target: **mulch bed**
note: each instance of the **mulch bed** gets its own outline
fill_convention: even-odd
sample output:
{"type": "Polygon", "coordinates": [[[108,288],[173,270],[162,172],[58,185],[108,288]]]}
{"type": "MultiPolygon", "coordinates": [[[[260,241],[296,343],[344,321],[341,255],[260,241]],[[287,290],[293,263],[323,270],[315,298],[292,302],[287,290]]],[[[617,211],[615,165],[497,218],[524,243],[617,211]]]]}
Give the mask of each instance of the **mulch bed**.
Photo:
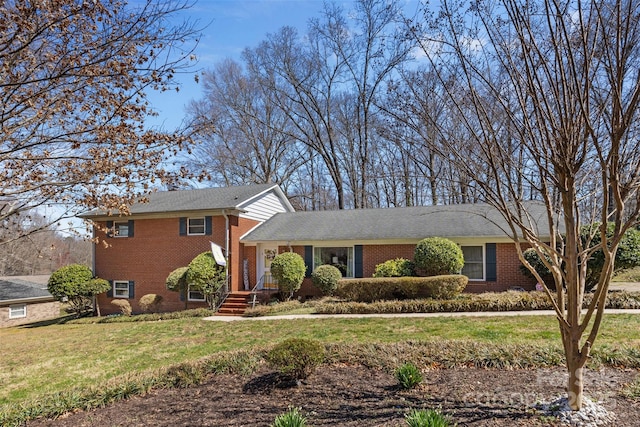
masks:
{"type": "MultiPolygon", "coordinates": [[[[337,365],[321,367],[303,383],[296,386],[279,380],[278,376],[265,368],[251,376],[231,375],[215,375],[199,386],[182,389],[156,390],[148,394],[92,411],[69,414],[56,420],[37,420],[26,423],[28,427],[58,426],[269,426],[275,417],[291,407],[300,407],[310,426],[406,426],[403,416],[412,409],[438,408],[460,426],[494,427],[507,426],[559,426],[557,419],[542,416],[530,407],[538,401],[551,400],[563,393],[566,376],[563,369],[508,370],[478,369],[474,368],[433,370],[426,372],[424,382],[417,388],[409,391],[401,390],[393,375],[366,367],[337,365]]],[[[587,371],[585,393],[594,400],[600,400],[607,409],[615,413],[617,419],[615,425],[622,427],[640,425],[640,403],[628,400],[620,395],[621,388],[638,376],[637,371],[607,368],[599,371],[587,371]]]]}

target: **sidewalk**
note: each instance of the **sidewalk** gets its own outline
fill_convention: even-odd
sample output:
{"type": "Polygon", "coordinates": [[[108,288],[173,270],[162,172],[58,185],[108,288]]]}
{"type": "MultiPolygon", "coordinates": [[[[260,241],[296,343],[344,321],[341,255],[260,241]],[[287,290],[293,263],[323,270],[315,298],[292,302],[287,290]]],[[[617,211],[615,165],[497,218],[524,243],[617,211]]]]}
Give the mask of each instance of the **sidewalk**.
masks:
{"type": "MultiPolygon", "coordinates": [[[[527,311],[478,312],[452,312],[430,313],[411,313],[389,314],[314,314],[284,315],[253,317],[229,316],[212,316],[204,318],[202,320],[223,322],[242,321],[257,321],[280,320],[307,319],[330,319],[341,318],[345,319],[354,318],[424,318],[447,317],[500,317],[529,316],[555,316],[555,311],[551,310],[529,310],[527,311]]],[[[640,310],[634,309],[606,309],[605,314],[640,314],[640,310]]]]}

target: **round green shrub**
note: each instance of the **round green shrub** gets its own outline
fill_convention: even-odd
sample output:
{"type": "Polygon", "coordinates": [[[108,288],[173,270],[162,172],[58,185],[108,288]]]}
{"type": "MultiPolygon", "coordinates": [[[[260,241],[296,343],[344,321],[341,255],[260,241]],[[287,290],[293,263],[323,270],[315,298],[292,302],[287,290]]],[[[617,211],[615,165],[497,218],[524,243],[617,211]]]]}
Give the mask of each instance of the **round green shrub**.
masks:
{"type": "MultiPolygon", "coordinates": [[[[91,308],[91,297],[100,292],[93,292],[91,289],[93,274],[90,268],[86,266],[78,264],[71,264],[62,267],[53,272],[48,280],[47,289],[55,298],[61,300],[65,298],[67,299],[71,310],[77,314],[81,313],[87,309],[91,308]]],[[[99,289],[102,283],[97,284],[99,289]]]]}
{"type": "Polygon", "coordinates": [[[148,313],[155,312],[159,310],[159,306],[163,299],[162,295],[152,294],[147,294],[142,296],[139,300],[139,305],[141,309],[144,313],[148,313]]]}
{"type": "Polygon", "coordinates": [[[339,280],[342,280],[342,274],[339,269],[332,265],[324,265],[318,266],[312,274],[312,281],[315,286],[321,290],[324,295],[332,295],[337,288],[339,280]]]}
{"type": "Polygon", "coordinates": [[[266,359],[270,366],[277,370],[281,376],[290,379],[299,380],[307,378],[324,360],[325,354],[325,350],[323,346],[320,342],[314,340],[298,338],[290,338],[274,346],[267,354],[266,359]]]}
{"type": "Polygon", "coordinates": [[[132,312],[132,308],[129,302],[125,299],[115,299],[111,301],[111,304],[119,308],[119,309],[124,316],[131,316],[132,312]]]}
{"type": "Polygon", "coordinates": [[[109,291],[111,288],[111,284],[107,280],[99,278],[93,278],[85,282],[80,285],[81,293],[86,296],[92,296],[109,291]]]}
{"type": "Polygon", "coordinates": [[[180,267],[172,271],[168,276],[165,283],[168,290],[173,291],[179,291],[182,289],[186,288],[187,284],[186,273],[189,267],[180,267]]]}
{"type": "Polygon", "coordinates": [[[449,239],[436,237],[422,239],[416,246],[414,253],[414,260],[417,273],[424,276],[430,276],[454,274],[459,273],[464,265],[464,257],[461,248],[455,243],[449,239]]]}
{"type": "Polygon", "coordinates": [[[273,260],[270,267],[271,274],[278,282],[279,289],[284,293],[287,294],[289,299],[293,296],[293,293],[299,290],[305,276],[306,268],[303,258],[298,254],[291,252],[286,252],[276,256],[273,260]]]}
{"type": "Polygon", "coordinates": [[[203,293],[211,309],[214,309],[217,303],[217,293],[224,285],[226,280],[225,267],[218,265],[215,261],[211,252],[207,251],[198,255],[191,261],[185,274],[187,283],[189,288],[199,291],[203,293]]]}
{"type": "Polygon", "coordinates": [[[84,289],[83,284],[89,281],[93,278],[93,274],[90,268],[86,266],[78,264],[71,264],[62,267],[53,272],[49,278],[47,287],[49,292],[56,298],[60,299],[66,297],[70,299],[79,296],[83,296],[84,289]]]}
{"type": "Polygon", "coordinates": [[[403,258],[395,258],[397,259],[388,260],[380,264],[376,265],[373,277],[396,277],[415,276],[415,267],[413,262],[407,259],[403,258]]]}

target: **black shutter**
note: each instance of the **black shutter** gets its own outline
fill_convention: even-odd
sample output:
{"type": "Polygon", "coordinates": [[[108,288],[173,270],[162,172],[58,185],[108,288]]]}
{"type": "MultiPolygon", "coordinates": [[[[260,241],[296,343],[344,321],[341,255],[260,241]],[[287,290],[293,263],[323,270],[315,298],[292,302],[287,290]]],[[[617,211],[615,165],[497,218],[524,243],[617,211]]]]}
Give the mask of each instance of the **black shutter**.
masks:
{"type": "Polygon", "coordinates": [[[134,237],[134,220],[128,220],[128,237],[134,237]]]}
{"type": "Polygon", "coordinates": [[[486,251],[486,281],[490,281],[494,282],[497,281],[497,268],[496,243],[488,243],[485,245],[486,251]]]}
{"type": "Polygon", "coordinates": [[[134,299],[135,295],[134,288],[134,281],[129,281],[128,288],[129,286],[129,299],[134,299]]]}
{"type": "Polygon", "coordinates": [[[212,217],[210,216],[205,216],[205,235],[212,235],[212,217]]]}
{"type": "Polygon", "coordinates": [[[113,296],[113,282],[114,281],[110,280],[108,281],[111,287],[107,292],[107,296],[108,298],[112,298],[113,296]]]}
{"type": "Polygon", "coordinates": [[[306,267],[305,277],[309,278],[311,276],[313,268],[313,247],[311,246],[305,246],[304,249],[304,259],[306,267]]]}
{"type": "Polygon", "coordinates": [[[114,221],[108,221],[106,222],[107,230],[107,237],[113,237],[113,231],[114,221]]]}
{"type": "Polygon", "coordinates": [[[187,235],[187,218],[185,217],[180,217],[179,220],[179,233],[181,236],[186,235],[187,235]]]}
{"type": "Polygon", "coordinates": [[[363,245],[354,245],[354,278],[360,278],[364,277],[363,274],[363,245]]]}
{"type": "Polygon", "coordinates": [[[186,289],[184,287],[180,287],[179,290],[180,301],[185,301],[185,297],[186,289]]]}

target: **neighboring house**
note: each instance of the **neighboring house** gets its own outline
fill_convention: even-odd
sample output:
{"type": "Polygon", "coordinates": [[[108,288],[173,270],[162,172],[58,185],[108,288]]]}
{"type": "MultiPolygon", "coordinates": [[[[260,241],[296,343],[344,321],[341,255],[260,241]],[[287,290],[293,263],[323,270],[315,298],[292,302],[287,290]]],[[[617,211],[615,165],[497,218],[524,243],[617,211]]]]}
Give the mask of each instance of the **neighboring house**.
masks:
{"type": "Polygon", "coordinates": [[[295,211],[278,185],[266,184],[259,185],[160,192],[149,195],[147,203],[136,204],[131,207],[129,216],[110,216],[102,212],[90,212],[80,216],[95,222],[94,233],[103,242],[94,246],[94,275],[109,281],[113,287],[109,293],[100,295],[98,300],[102,313],[112,313],[119,310],[109,303],[115,298],[128,299],[134,312],[141,310],[137,302],[144,294],[159,294],[163,299],[160,308],[167,311],[206,306],[203,295],[195,290],[189,290],[184,294],[166,290],[165,281],[170,272],[179,267],[187,266],[194,257],[211,248],[210,241],[222,247],[227,259],[230,290],[240,290],[251,285],[244,280],[255,276],[255,249],[246,255],[240,242],[240,236],[277,213],[295,211]]]}
{"type": "Polygon", "coordinates": [[[47,291],[47,281],[49,276],[17,276],[15,277],[0,277],[0,327],[5,327],[16,326],[41,321],[48,320],[59,317],[61,308],[60,303],[47,291]]]}
{"type": "MultiPolygon", "coordinates": [[[[307,265],[307,277],[318,265],[332,264],[338,267],[345,277],[372,277],[376,265],[390,259],[402,257],[412,260],[416,244],[425,237],[446,237],[459,244],[464,254],[465,264],[462,273],[470,278],[466,291],[474,292],[507,290],[512,287],[535,288],[535,281],[524,276],[520,270],[520,263],[513,241],[508,238],[505,232],[508,228],[506,222],[496,210],[487,205],[446,205],[437,206],[333,211],[315,211],[278,214],[240,238],[246,254],[251,246],[256,248],[257,268],[257,278],[268,272],[269,259],[276,253],[291,250],[302,255],[307,265]]],[[[546,211],[541,204],[532,204],[529,211],[539,230],[546,230],[546,211]]],[[[317,291],[307,279],[298,293],[303,296],[318,295],[317,291]]]]}
{"type": "MultiPolygon", "coordinates": [[[[271,260],[279,253],[291,250],[297,252],[306,260],[308,277],[315,267],[322,264],[335,264],[346,277],[371,277],[377,264],[398,257],[412,259],[416,243],[426,237],[436,236],[449,238],[460,245],[465,257],[463,272],[470,280],[467,290],[473,292],[505,290],[515,286],[532,290],[536,283],[522,275],[514,244],[506,235],[506,223],[496,210],[486,205],[457,205],[357,210],[295,212],[284,193],[277,185],[266,184],[235,187],[160,192],[150,195],[148,203],[132,205],[130,216],[114,217],[96,211],[81,216],[95,222],[94,234],[104,242],[95,246],[94,273],[112,283],[111,292],[99,296],[100,309],[105,313],[118,311],[110,302],[116,297],[129,300],[134,311],[139,311],[138,301],[143,295],[153,293],[163,296],[161,310],[170,311],[205,306],[203,295],[194,289],[182,294],[166,290],[165,281],[170,272],[189,263],[199,253],[210,250],[210,241],[222,247],[227,257],[230,292],[258,289],[272,289],[276,286],[270,275],[271,260]]],[[[546,230],[546,212],[543,206],[534,205],[530,211],[540,230],[546,230]]],[[[319,294],[307,277],[298,295],[305,297],[319,294]]]]}

